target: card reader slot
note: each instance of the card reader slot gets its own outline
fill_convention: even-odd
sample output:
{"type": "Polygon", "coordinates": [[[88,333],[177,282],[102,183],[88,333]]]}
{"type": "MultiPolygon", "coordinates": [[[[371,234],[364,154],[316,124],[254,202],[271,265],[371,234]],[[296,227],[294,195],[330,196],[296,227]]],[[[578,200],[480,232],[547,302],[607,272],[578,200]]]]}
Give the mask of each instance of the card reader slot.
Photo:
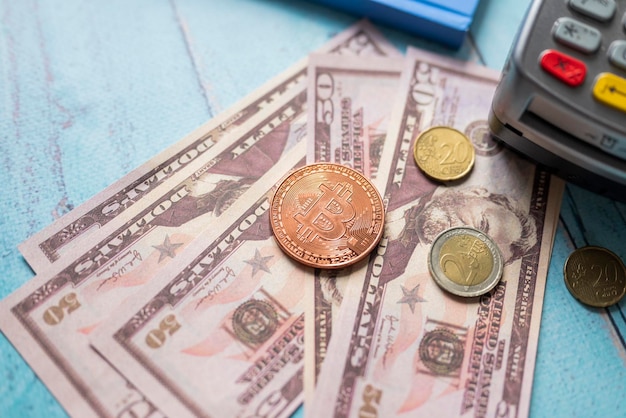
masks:
{"type": "MultiPolygon", "coordinates": [[[[524,133],[509,124],[501,122],[493,111],[489,113],[489,126],[495,137],[501,140],[503,144],[525,155],[553,173],[566,180],[592,190],[601,195],[626,202],[626,173],[622,170],[622,176],[619,181],[600,173],[593,167],[584,167],[572,161],[570,155],[564,155],[552,150],[556,147],[545,147],[546,138],[556,138],[569,137],[569,141],[574,141],[592,153],[599,153],[599,150],[580,141],[534,114],[527,112],[517,121],[523,126],[524,133]]],[[[602,157],[608,157],[618,161],[604,152],[602,157]]]]}
{"type": "Polygon", "coordinates": [[[605,124],[597,123],[592,119],[583,115],[577,116],[576,112],[563,106],[558,106],[549,100],[544,96],[534,96],[527,107],[527,111],[536,115],[552,125],[567,133],[571,136],[595,146],[603,152],[621,158],[626,162],[626,137],[616,131],[612,130],[605,124]]]}
{"type": "MultiPolygon", "coordinates": [[[[533,150],[534,154],[540,154],[546,150],[560,161],[546,160],[546,156],[529,154],[535,159],[545,164],[558,167],[564,165],[564,161],[568,162],[568,168],[560,174],[564,177],[579,183],[586,182],[597,174],[605,182],[620,184],[622,189],[626,189],[626,161],[604,152],[598,148],[580,140],[568,132],[553,124],[542,116],[533,112],[529,109],[520,116],[520,125],[528,128],[521,134],[540,148],[533,150]]],[[[596,189],[601,185],[595,184],[596,189]]]]}

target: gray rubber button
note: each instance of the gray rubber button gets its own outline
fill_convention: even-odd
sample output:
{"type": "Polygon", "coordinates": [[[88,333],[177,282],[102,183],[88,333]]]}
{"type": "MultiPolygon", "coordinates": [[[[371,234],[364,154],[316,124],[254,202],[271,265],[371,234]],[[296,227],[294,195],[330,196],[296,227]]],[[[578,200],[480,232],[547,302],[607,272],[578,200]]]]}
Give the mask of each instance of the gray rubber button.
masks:
{"type": "Polygon", "coordinates": [[[609,61],[614,65],[622,69],[626,70],[626,41],[622,40],[616,40],[611,43],[608,51],[609,61]]]}
{"type": "Polygon", "coordinates": [[[616,2],[613,0],[569,0],[569,6],[574,10],[589,17],[602,22],[605,22],[613,18],[616,10],[616,2]]]}
{"type": "Polygon", "coordinates": [[[602,35],[596,28],[567,17],[561,17],[555,21],[553,28],[553,35],[556,41],[584,53],[589,54],[596,52],[600,47],[602,39],[602,35]]]}

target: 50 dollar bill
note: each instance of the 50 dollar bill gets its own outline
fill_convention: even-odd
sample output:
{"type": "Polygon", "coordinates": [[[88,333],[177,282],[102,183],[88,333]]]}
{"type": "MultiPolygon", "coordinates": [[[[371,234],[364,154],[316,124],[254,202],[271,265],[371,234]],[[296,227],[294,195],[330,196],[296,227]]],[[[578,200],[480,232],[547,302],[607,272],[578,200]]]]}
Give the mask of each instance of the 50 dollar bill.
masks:
{"type": "Polygon", "coordinates": [[[130,301],[150,283],[158,273],[179,256],[184,248],[203,231],[229,220],[230,207],[246,204],[248,193],[265,173],[279,174],[283,164],[300,160],[304,155],[306,93],[296,89],[244,124],[239,133],[225,138],[210,151],[181,171],[148,194],[142,205],[135,205],[101,229],[103,236],[93,243],[88,240],[81,254],[76,254],[73,261],[40,274],[0,302],[0,328],[70,414],[77,416],[118,416],[141,400],[144,409],[154,409],[153,396],[132,385],[119,370],[91,349],[89,337],[108,317],[130,301]]]}
{"type": "Polygon", "coordinates": [[[488,69],[410,49],[400,84],[402,93],[394,109],[392,129],[387,140],[395,146],[385,149],[381,164],[391,161],[390,176],[386,179],[385,194],[388,204],[385,233],[365,269],[354,272],[349,278],[334,333],[349,338],[332,338],[321,370],[314,401],[307,413],[313,416],[449,416],[526,416],[528,412],[544,287],[559,209],[563,183],[530,163],[510,153],[489,136],[486,119],[498,74],[488,69]],[[499,247],[506,262],[502,279],[491,292],[476,298],[460,298],[446,293],[430,277],[427,258],[433,238],[448,228],[461,225],[472,226],[491,236],[499,247]],[[477,153],[474,170],[464,181],[444,186],[425,178],[412,159],[412,146],[421,132],[436,125],[450,126],[464,132],[472,141],[477,153]]]}
{"type": "Polygon", "coordinates": [[[303,284],[308,278],[308,270],[285,255],[275,241],[269,226],[269,211],[273,185],[279,180],[279,176],[304,163],[304,147],[300,144],[298,158],[294,152],[288,164],[278,167],[252,189],[266,191],[259,199],[248,204],[235,219],[205,232],[186,251],[182,257],[159,274],[141,296],[111,317],[92,339],[94,346],[110,361],[126,373],[132,382],[154,396],[157,404],[167,415],[180,417],[255,416],[288,417],[300,404],[303,396],[304,328],[303,284]]]}
{"type": "MultiPolygon", "coordinates": [[[[135,205],[140,204],[150,192],[206,153],[222,138],[236,131],[246,121],[290,91],[299,83],[306,79],[307,58],[298,62],[228,109],[116,182],[29,238],[18,246],[19,250],[37,274],[49,266],[63,264],[65,260],[70,260],[76,251],[80,252],[86,238],[95,234],[108,223],[135,205]]],[[[370,55],[383,56],[400,54],[371,24],[364,20],[341,32],[318,51],[343,55],[370,55]]]]}
{"type": "MultiPolygon", "coordinates": [[[[385,140],[389,127],[391,112],[398,91],[400,76],[404,63],[403,58],[391,57],[348,57],[329,54],[312,54],[309,59],[307,100],[308,104],[307,137],[307,163],[328,162],[346,165],[363,174],[381,190],[381,181],[387,178],[388,166],[380,166],[380,160],[386,145],[385,140]]],[[[316,379],[323,362],[333,332],[333,328],[350,268],[338,271],[315,269],[313,277],[306,281],[305,349],[305,404],[312,402],[316,379]]],[[[360,264],[351,268],[359,268],[360,264]]]]}

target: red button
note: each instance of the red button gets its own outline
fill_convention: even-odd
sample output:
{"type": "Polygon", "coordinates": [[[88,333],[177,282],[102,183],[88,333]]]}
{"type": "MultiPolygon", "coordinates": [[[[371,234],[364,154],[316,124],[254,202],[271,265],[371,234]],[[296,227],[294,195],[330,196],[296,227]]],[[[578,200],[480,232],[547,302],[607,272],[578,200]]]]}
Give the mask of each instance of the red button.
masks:
{"type": "Polygon", "coordinates": [[[573,87],[578,86],[583,83],[586,75],[586,66],[583,62],[561,52],[554,50],[547,50],[542,53],[540,64],[544,70],[563,82],[573,87]]]}

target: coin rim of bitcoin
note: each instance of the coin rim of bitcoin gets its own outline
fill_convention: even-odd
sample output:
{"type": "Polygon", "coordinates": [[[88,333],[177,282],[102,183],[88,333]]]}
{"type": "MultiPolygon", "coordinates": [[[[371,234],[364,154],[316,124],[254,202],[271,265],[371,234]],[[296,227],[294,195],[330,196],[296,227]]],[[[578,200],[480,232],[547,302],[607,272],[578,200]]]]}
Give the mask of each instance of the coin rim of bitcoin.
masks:
{"type": "Polygon", "coordinates": [[[473,169],[475,162],[476,151],[472,142],[464,133],[453,127],[442,125],[433,126],[420,133],[415,140],[413,147],[413,155],[415,163],[421,171],[431,179],[442,182],[448,182],[458,180],[468,175],[473,169]],[[426,170],[420,163],[418,157],[418,152],[417,150],[420,139],[430,132],[440,129],[450,130],[457,133],[466,140],[470,147],[472,152],[471,155],[471,160],[466,169],[456,176],[444,177],[440,177],[426,170]]]}
{"type": "Polygon", "coordinates": [[[428,256],[428,265],[431,276],[438,285],[443,289],[455,295],[463,297],[476,297],[484,294],[490,291],[498,284],[501,279],[504,267],[503,257],[499,248],[493,239],[485,233],[475,228],[464,226],[458,226],[447,229],[442,232],[433,240],[428,256]],[[472,286],[463,286],[456,283],[451,280],[442,272],[438,262],[438,258],[434,258],[435,254],[439,255],[443,244],[449,237],[463,233],[479,239],[486,244],[491,251],[493,258],[494,265],[491,273],[482,283],[472,286]]]}
{"type": "MultiPolygon", "coordinates": [[[[346,267],[354,264],[368,257],[378,244],[383,236],[386,216],[386,209],[381,195],[374,183],[363,174],[345,165],[327,162],[312,163],[291,171],[278,184],[270,202],[270,217],[269,221],[273,234],[275,240],[284,253],[294,260],[309,267],[332,270],[346,267]],[[355,175],[359,177],[370,186],[379,202],[381,209],[381,227],[372,243],[367,249],[357,256],[349,260],[338,263],[321,264],[302,259],[292,252],[281,240],[276,232],[276,228],[274,220],[274,203],[278,196],[284,184],[288,183],[293,176],[300,172],[316,166],[321,168],[316,172],[322,171],[324,167],[339,167],[343,170],[351,171],[355,175]]],[[[286,236],[288,235],[283,229],[282,233],[286,236]]],[[[294,239],[290,238],[291,242],[294,239]]]]}
{"type": "Polygon", "coordinates": [[[584,304],[591,307],[603,308],[611,306],[619,302],[626,294],[626,284],[625,284],[623,293],[611,303],[592,303],[589,301],[585,300],[572,289],[568,280],[567,267],[572,255],[578,252],[582,252],[590,250],[599,250],[606,253],[617,261],[622,270],[623,277],[626,281],[626,266],[621,258],[616,254],[610,250],[604,247],[591,245],[587,245],[576,249],[569,254],[564,264],[563,271],[563,276],[565,284],[569,292],[575,299],[584,304]]]}

